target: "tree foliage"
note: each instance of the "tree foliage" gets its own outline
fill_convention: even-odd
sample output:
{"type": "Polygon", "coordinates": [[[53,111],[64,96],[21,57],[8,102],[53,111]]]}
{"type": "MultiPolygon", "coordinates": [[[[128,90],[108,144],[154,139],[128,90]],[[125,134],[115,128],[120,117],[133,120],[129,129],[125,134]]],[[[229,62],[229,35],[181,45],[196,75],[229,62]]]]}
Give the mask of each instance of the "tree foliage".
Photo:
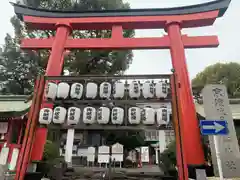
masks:
{"type": "Polygon", "coordinates": [[[164,165],[164,169],[169,170],[170,168],[170,170],[175,168],[177,164],[176,159],[176,142],[175,141],[171,142],[168,146],[167,149],[164,150],[160,155],[160,160],[163,165],[164,165]]]}
{"type": "Polygon", "coordinates": [[[228,91],[229,97],[240,97],[240,64],[238,63],[231,62],[229,63],[219,63],[209,66],[206,68],[195,77],[192,81],[192,86],[197,88],[201,90],[206,84],[222,84],[226,85],[228,91]]]}
{"type": "Polygon", "coordinates": [[[107,145],[112,145],[116,143],[119,143],[125,146],[123,147],[128,150],[131,150],[144,145],[147,143],[144,140],[144,133],[140,132],[141,133],[131,132],[106,132],[105,134],[107,138],[106,137],[106,141],[107,145]]]}
{"type": "MultiPolygon", "coordinates": [[[[55,35],[55,31],[33,31],[27,30],[22,22],[15,16],[10,20],[15,30],[14,38],[7,34],[5,39],[5,43],[0,61],[0,83],[5,87],[1,90],[3,94],[28,94],[32,92],[35,77],[40,74],[43,74],[46,67],[50,52],[48,50],[34,51],[29,51],[21,52],[19,43],[22,38],[47,38],[55,35]]],[[[121,51],[110,50],[106,51],[86,50],[73,50],[65,59],[64,69],[69,70],[73,75],[86,74],[121,74],[128,68],[131,63],[133,55],[131,50],[121,51]]],[[[88,10],[92,11],[96,10],[115,9],[128,9],[130,8],[129,4],[125,3],[121,0],[75,0],[77,1],[69,0],[25,0],[24,2],[29,6],[37,8],[43,8],[51,10],[65,10],[84,11],[88,10]]],[[[74,30],[71,36],[74,38],[109,38],[111,35],[111,30],[88,30],[82,31],[74,30]]],[[[123,36],[126,37],[134,37],[134,30],[125,30],[123,36]]]]}
{"type": "Polygon", "coordinates": [[[45,146],[43,156],[43,160],[46,161],[51,161],[59,157],[59,150],[56,144],[49,140],[47,140],[45,146]]]}
{"type": "MultiPolygon", "coordinates": [[[[161,153],[160,158],[161,164],[162,162],[163,169],[165,169],[165,171],[175,169],[176,165],[177,167],[177,162],[176,157],[177,159],[176,152],[176,141],[174,141],[170,143],[165,150],[161,153]]],[[[203,147],[204,155],[206,161],[211,161],[210,150],[205,139],[202,138],[203,147]]]]}
{"type": "Polygon", "coordinates": [[[39,163],[37,168],[37,172],[41,172],[45,174],[43,175],[47,175],[50,171],[51,168],[55,165],[59,165],[63,160],[59,155],[59,149],[56,143],[49,140],[47,140],[44,149],[43,158],[41,162],[39,163]]]}

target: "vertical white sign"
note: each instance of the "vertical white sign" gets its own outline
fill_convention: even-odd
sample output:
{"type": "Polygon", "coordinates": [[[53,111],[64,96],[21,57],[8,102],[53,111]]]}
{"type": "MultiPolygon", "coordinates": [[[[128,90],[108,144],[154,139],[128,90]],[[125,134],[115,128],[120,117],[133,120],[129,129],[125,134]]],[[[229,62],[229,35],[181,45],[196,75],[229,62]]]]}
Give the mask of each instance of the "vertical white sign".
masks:
{"type": "Polygon", "coordinates": [[[75,130],[73,129],[68,129],[67,134],[66,146],[65,151],[65,160],[71,167],[72,159],[72,155],[73,145],[75,130]]]}
{"type": "Polygon", "coordinates": [[[18,148],[14,148],[12,152],[12,155],[11,160],[9,164],[9,169],[10,171],[14,171],[16,167],[17,161],[19,154],[19,149],[18,148]]]}
{"type": "Polygon", "coordinates": [[[145,163],[148,163],[149,161],[149,147],[147,146],[142,146],[141,149],[141,161],[145,163]]]}
{"type": "Polygon", "coordinates": [[[166,144],[166,134],[164,130],[159,130],[159,149],[161,154],[164,150],[165,150],[167,145],[166,144]]]}
{"type": "MultiPolygon", "coordinates": [[[[231,178],[240,177],[240,155],[237,138],[231,111],[230,109],[228,96],[226,87],[223,85],[206,85],[202,91],[203,99],[203,103],[205,114],[207,120],[226,120],[228,125],[229,134],[224,136],[218,136],[219,151],[220,150],[219,154],[221,159],[222,165],[223,174],[224,178],[231,178]]],[[[215,171],[217,168],[217,164],[216,153],[214,145],[213,136],[209,136],[209,140],[211,149],[212,158],[215,171]]]]}

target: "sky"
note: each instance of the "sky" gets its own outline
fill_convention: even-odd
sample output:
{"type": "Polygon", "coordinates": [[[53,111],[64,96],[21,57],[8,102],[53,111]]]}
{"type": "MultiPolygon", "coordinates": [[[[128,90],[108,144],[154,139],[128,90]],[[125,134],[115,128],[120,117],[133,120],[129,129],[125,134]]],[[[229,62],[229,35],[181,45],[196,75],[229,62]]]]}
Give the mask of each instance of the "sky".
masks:
{"type": "MultiPolygon", "coordinates": [[[[239,20],[235,22],[235,18],[239,17],[240,0],[232,0],[229,8],[225,14],[224,17],[220,18],[215,22],[214,26],[189,29],[183,29],[181,33],[193,36],[210,35],[218,35],[220,43],[220,46],[217,48],[203,49],[196,49],[186,50],[186,56],[190,78],[194,78],[196,74],[202,71],[206,67],[215,63],[220,62],[240,62],[240,43],[237,41],[240,41],[240,32],[239,34],[240,25],[239,20]]],[[[169,73],[171,69],[171,63],[170,54],[169,50],[137,50],[132,52],[134,52],[134,56],[133,61],[130,67],[125,74],[154,74],[169,73]]],[[[210,1],[211,0],[124,0],[124,2],[129,2],[132,9],[133,8],[155,8],[174,7],[187,5],[198,4],[210,1]]],[[[10,23],[10,19],[14,14],[13,9],[10,4],[9,5],[10,0],[1,0],[0,12],[2,12],[1,20],[0,37],[0,45],[4,45],[4,38],[7,33],[13,34],[14,30],[10,23]]],[[[136,30],[136,37],[159,37],[163,35],[163,30],[136,30]]]]}

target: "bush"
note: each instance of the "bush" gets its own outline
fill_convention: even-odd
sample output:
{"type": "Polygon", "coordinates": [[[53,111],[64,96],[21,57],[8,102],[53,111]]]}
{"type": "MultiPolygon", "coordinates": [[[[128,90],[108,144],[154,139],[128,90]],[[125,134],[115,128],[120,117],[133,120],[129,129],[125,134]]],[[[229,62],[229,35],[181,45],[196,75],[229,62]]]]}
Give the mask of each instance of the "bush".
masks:
{"type": "Polygon", "coordinates": [[[163,171],[168,175],[170,175],[175,176],[177,173],[176,168],[175,168],[177,163],[176,160],[176,144],[174,140],[173,142],[169,144],[167,149],[160,154],[160,165],[163,171]]]}
{"type": "Polygon", "coordinates": [[[37,171],[40,172],[41,172],[46,175],[49,173],[51,168],[55,165],[60,164],[63,160],[59,155],[59,149],[57,145],[53,142],[49,140],[47,140],[44,149],[43,159],[38,165],[38,167],[37,171]]]}
{"type": "Polygon", "coordinates": [[[51,161],[57,158],[59,158],[59,149],[57,145],[51,141],[49,140],[47,140],[44,148],[43,161],[51,161]]]}
{"type": "MultiPolygon", "coordinates": [[[[170,144],[169,144],[166,150],[160,154],[160,159],[162,168],[168,175],[174,174],[174,170],[175,171],[177,172],[175,167],[177,166],[176,155],[176,142],[174,141],[170,144]]],[[[204,152],[205,160],[209,162],[211,159],[210,149],[208,148],[207,141],[206,139],[202,139],[203,144],[203,148],[204,152]]],[[[213,170],[211,166],[207,166],[207,175],[210,176],[213,174],[213,170]]]]}

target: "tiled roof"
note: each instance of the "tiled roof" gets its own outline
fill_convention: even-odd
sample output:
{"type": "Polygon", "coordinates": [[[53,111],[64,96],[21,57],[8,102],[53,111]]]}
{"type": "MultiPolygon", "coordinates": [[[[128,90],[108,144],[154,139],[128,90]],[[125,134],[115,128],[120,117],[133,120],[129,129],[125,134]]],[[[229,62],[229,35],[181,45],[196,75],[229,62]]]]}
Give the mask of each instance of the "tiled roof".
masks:
{"type": "Polygon", "coordinates": [[[25,114],[27,112],[31,105],[31,101],[27,101],[28,96],[20,95],[0,95],[0,116],[3,117],[7,117],[11,116],[13,117],[17,116],[21,116],[25,114]]]}

